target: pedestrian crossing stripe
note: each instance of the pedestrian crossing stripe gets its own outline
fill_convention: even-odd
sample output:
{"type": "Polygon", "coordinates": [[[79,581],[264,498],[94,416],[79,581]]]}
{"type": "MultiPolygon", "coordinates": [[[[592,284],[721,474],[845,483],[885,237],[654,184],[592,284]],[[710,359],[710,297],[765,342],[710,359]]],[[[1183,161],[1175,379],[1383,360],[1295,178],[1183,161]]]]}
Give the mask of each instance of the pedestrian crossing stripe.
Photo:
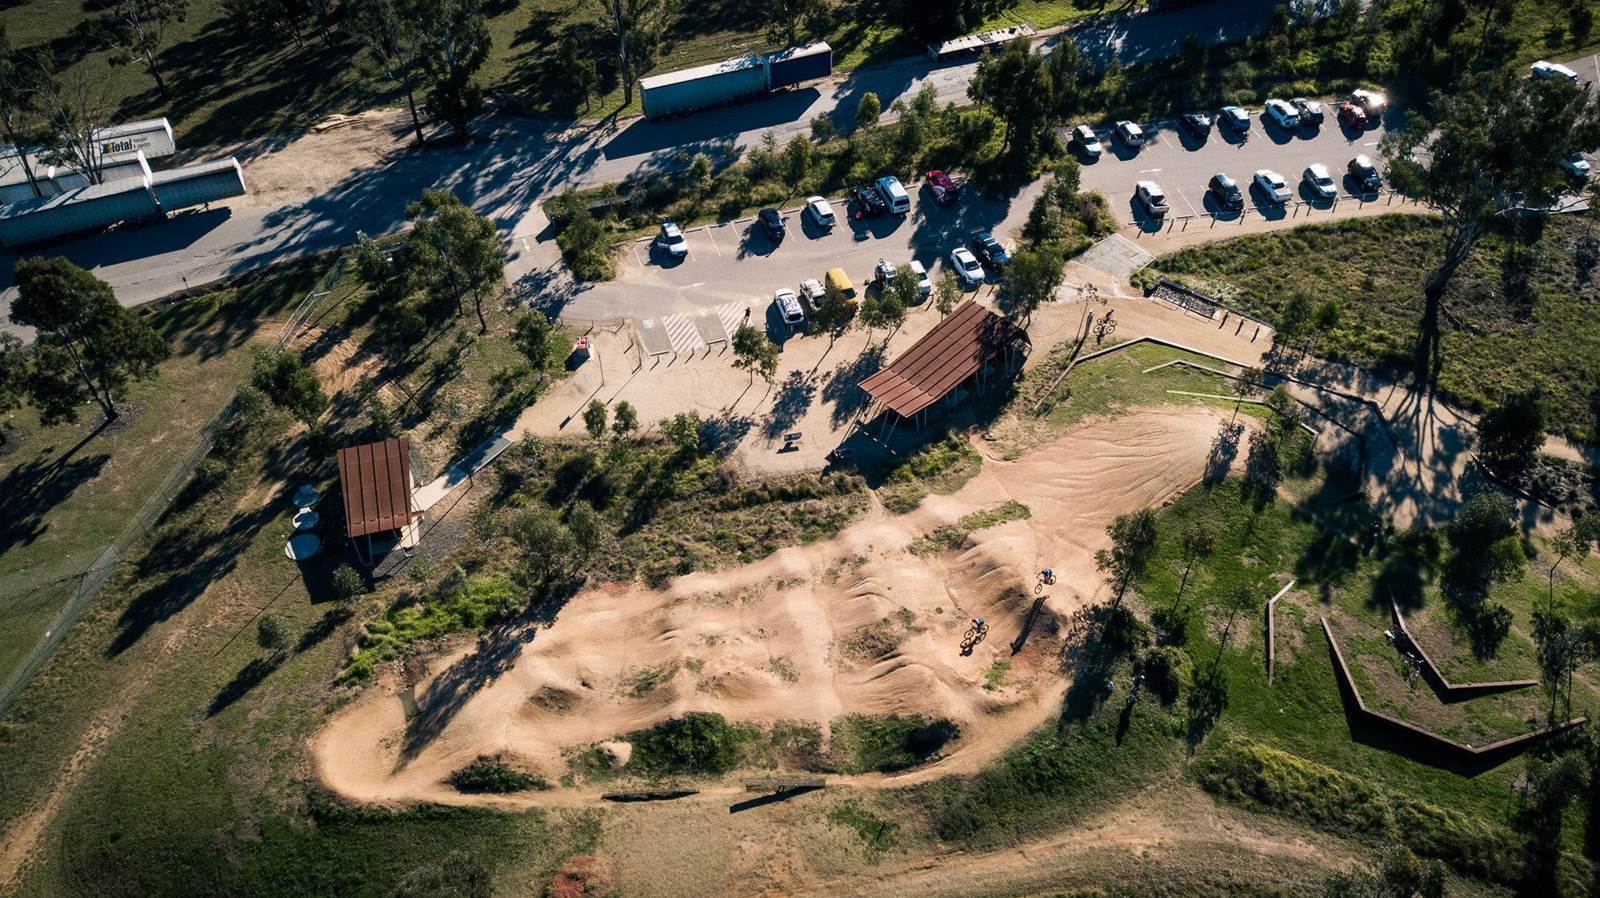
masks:
{"type": "MultiPolygon", "coordinates": [[[[752,310],[755,303],[749,300],[724,304],[700,311],[662,316],[659,323],[666,335],[675,354],[690,354],[708,348],[708,341],[702,334],[697,320],[714,314],[727,334],[724,340],[731,341],[732,335],[745,323],[747,311],[752,310]]],[[[639,323],[642,329],[649,330],[656,327],[656,321],[647,319],[639,323]]]]}

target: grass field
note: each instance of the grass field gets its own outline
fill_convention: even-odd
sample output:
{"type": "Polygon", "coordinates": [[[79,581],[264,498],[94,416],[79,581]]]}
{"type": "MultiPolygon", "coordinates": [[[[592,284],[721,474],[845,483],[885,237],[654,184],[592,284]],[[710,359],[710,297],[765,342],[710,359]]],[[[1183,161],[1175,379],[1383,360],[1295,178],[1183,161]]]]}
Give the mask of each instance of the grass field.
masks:
{"type": "MultiPolygon", "coordinates": [[[[1475,410],[1494,404],[1510,393],[1537,386],[1552,400],[1551,428],[1579,440],[1595,441],[1600,431],[1600,320],[1593,313],[1600,291],[1591,273],[1580,267],[1593,224],[1571,215],[1551,217],[1526,256],[1510,250],[1514,243],[1500,236],[1486,237],[1456,275],[1447,295],[1439,386],[1447,395],[1475,410]]],[[[1247,236],[1191,249],[1158,259],[1145,276],[1171,275],[1272,322],[1296,292],[1338,304],[1340,322],[1314,344],[1314,353],[1394,373],[1408,371],[1422,305],[1422,283],[1436,263],[1440,234],[1436,219],[1412,215],[1395,215],[1247,236]]]]}

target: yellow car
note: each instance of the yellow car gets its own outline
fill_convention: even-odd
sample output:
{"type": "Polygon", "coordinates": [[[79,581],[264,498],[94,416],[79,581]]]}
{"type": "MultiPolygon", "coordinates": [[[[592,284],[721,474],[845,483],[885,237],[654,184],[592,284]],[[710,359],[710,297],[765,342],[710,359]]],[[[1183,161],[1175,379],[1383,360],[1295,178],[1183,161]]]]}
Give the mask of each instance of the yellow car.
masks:
{"type": "Polygon", "coordinates": [[[846,297],[854,297],[856,293],[855,287],[845,272],[843,268],[834,268],[827,271],[825,275],[825,286],[837,289],[846,297]]]}

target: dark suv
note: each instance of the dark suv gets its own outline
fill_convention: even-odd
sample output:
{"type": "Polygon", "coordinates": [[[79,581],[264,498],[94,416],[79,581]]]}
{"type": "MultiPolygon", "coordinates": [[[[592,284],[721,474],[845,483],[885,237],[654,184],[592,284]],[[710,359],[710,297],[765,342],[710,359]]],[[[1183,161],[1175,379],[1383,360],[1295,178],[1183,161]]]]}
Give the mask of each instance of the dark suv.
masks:
{"type": "Polygon", "coordinates": [[[995,267],[1002,266],[1010,262],[1009,253],[1001,243],[994,237],[990,231],[980,229],[972,232],[970,236],[970,243],[972,250],[981,263],[995,267]]]}
{"type": "Polygon", "coordinates": [[[1242,210],[1245,204],[1243,194],[1235,181],[1227,174],[1219,172],[1213,175],[1208,184],[1208,192],[1219,206],[1225,211],[1234,212],[1242,210]]]}
{"type": "Polygon", "coordinates": [[[778,210],[769,207],[761,209],[758,214],[758,220],[767,237],[775,242],[781,241],[786,234],[786,224],[778,210]]]}
{"type": "Polygon", "coordinates": [[[1196,112],[1182,114],[1179,120],[1180,125],[1194,137],[1201,140],[1209,136],[1212,129],[1213,121],[1208,114],[1196,112]]]}
{"type": "Polygon", "coordinates": [[[850,190],[850,200],[854,208],[854,216],[858,219],[881,215],[887,212],[887,205],[879,193],[873,187],[857,187],[850,190]]]}
{"type": "Polygon", "coordinates": [[[1348,163],[1347,171],[1351,182],[1358,186],[1365,194],[1375,193],[1383,187],[1383,177],[1372,160],[1364,154],[1359,154],[1348,163]]]}

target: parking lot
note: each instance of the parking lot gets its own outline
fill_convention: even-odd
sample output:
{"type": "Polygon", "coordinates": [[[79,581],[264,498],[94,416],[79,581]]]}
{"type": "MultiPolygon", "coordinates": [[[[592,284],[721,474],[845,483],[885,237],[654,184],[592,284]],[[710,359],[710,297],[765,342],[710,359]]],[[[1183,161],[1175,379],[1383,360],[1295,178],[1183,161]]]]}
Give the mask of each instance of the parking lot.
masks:
{"type": "Polygon", "coordinates": [[[1241,213],[1226,213],[1206,191],[1210,176],[1221,171],[1233,177],[1245,194],[1247,214],[1287,219],[1289,211],[1268,201],[1259,189],[1250,189],[1251,175],[1258,169],[1273,169],[1287,181],[1297,201],[1325,207],[1335,202],[1314,197],[1300,179],[1304,168],[1319,161],[1328,167],[1339,186],[1339,202],[1356,197],[1355,186],[1345,178],[1345,167],[1354,156],[1364,153],[1378,162],[1377,146],[1384,133],[1382,125],[1358,132],[1339,123],[1330,108],[1325,122],[1318,128],[1303,127],[1289,133],[1263,120],[1259,109],[1252,109],[1251,128],[1246,137],[1216,126],[1203,142],[1180,129],[1175,120],[1140,124],[1152,140],[1135,152],[1114,139],[1109,128],[1097,128],[1106,150],[1097,161],[1082,160],[1084,188],[1104,193],[1120,223],[1158,231],[1163,223],[1150,218],[1133,196],[1137,181],[1154,180],[1165,190],[1170,208],[1169,217],[1213,215],[1230,220],[1241,213]]]}
{"type": "MultiPolygon", "coordinates": [[[[912,196],[911,214],[854,220],[843,197],[829,197],[840,222],[832,229],[821,229],[796,207],[783,210],[788,234],[780,241],[770,240],[754,218],[687,229],[688,256],[673,260],[647,239],[625,245],[620,253],[617,280],[588,288],[572,309],[580,318],[590,308],[605,308],[610,314],[648,320],[702,309],[727,308],[729,303],[768,305],[773,292],[842,266],[860,291],[865,290],[879,258],[897,264],[916,258],[937,280],[953,247],[965,244],[973,229],[990,228],[1010,249],[1043,183],[1033,184],[1008,197],[990,197],[968,189],[954,206],[938,206],[921,181],[907,186],[912,196]]],[[[1150,140],[1136,152],[1112,139],[1109,124],[1099,128],[1106,150],[1098,160],[1081,160],[1083,189],[1103,193],[1126,236],[1158,232],[1173,221],[1206,216],[1237,223],[1242,213],[1225,213],[1207,193],[1206,184],[1215,172],[1228,172],[1246,193],[1245,219],[1271,227],[1295,224],[1293,203],[1309,203],[1325,215],[1353,209],[1354,185],[1345,179],[1346,164],[1361,152],[1376,159],[1382,126],[1356,132],[1339,123],[1331,107],[1323,125],[1287,133],[1263,120],[1255,108],[1247,137],[1217,126],[1203,141],[1180,130],[1175,120],[1141,123],[1150,140]],[[1279,172],[1295,194],[1289,208],[1273,204],[1249,185],[1254,171],[1265,167],[1279,172]],[[1319,161],[1327,166],[1339,185],[1338,200],[1317,200],[1300,181],[1305,167],[1319,161]],[[1139,180],[1155,180],[1167,193],[1170,211],[1164,219],[1151,219],[1133,197],[1139,180]]],[[[768,331],[786,331],[769,311],[768,331]]]]}

